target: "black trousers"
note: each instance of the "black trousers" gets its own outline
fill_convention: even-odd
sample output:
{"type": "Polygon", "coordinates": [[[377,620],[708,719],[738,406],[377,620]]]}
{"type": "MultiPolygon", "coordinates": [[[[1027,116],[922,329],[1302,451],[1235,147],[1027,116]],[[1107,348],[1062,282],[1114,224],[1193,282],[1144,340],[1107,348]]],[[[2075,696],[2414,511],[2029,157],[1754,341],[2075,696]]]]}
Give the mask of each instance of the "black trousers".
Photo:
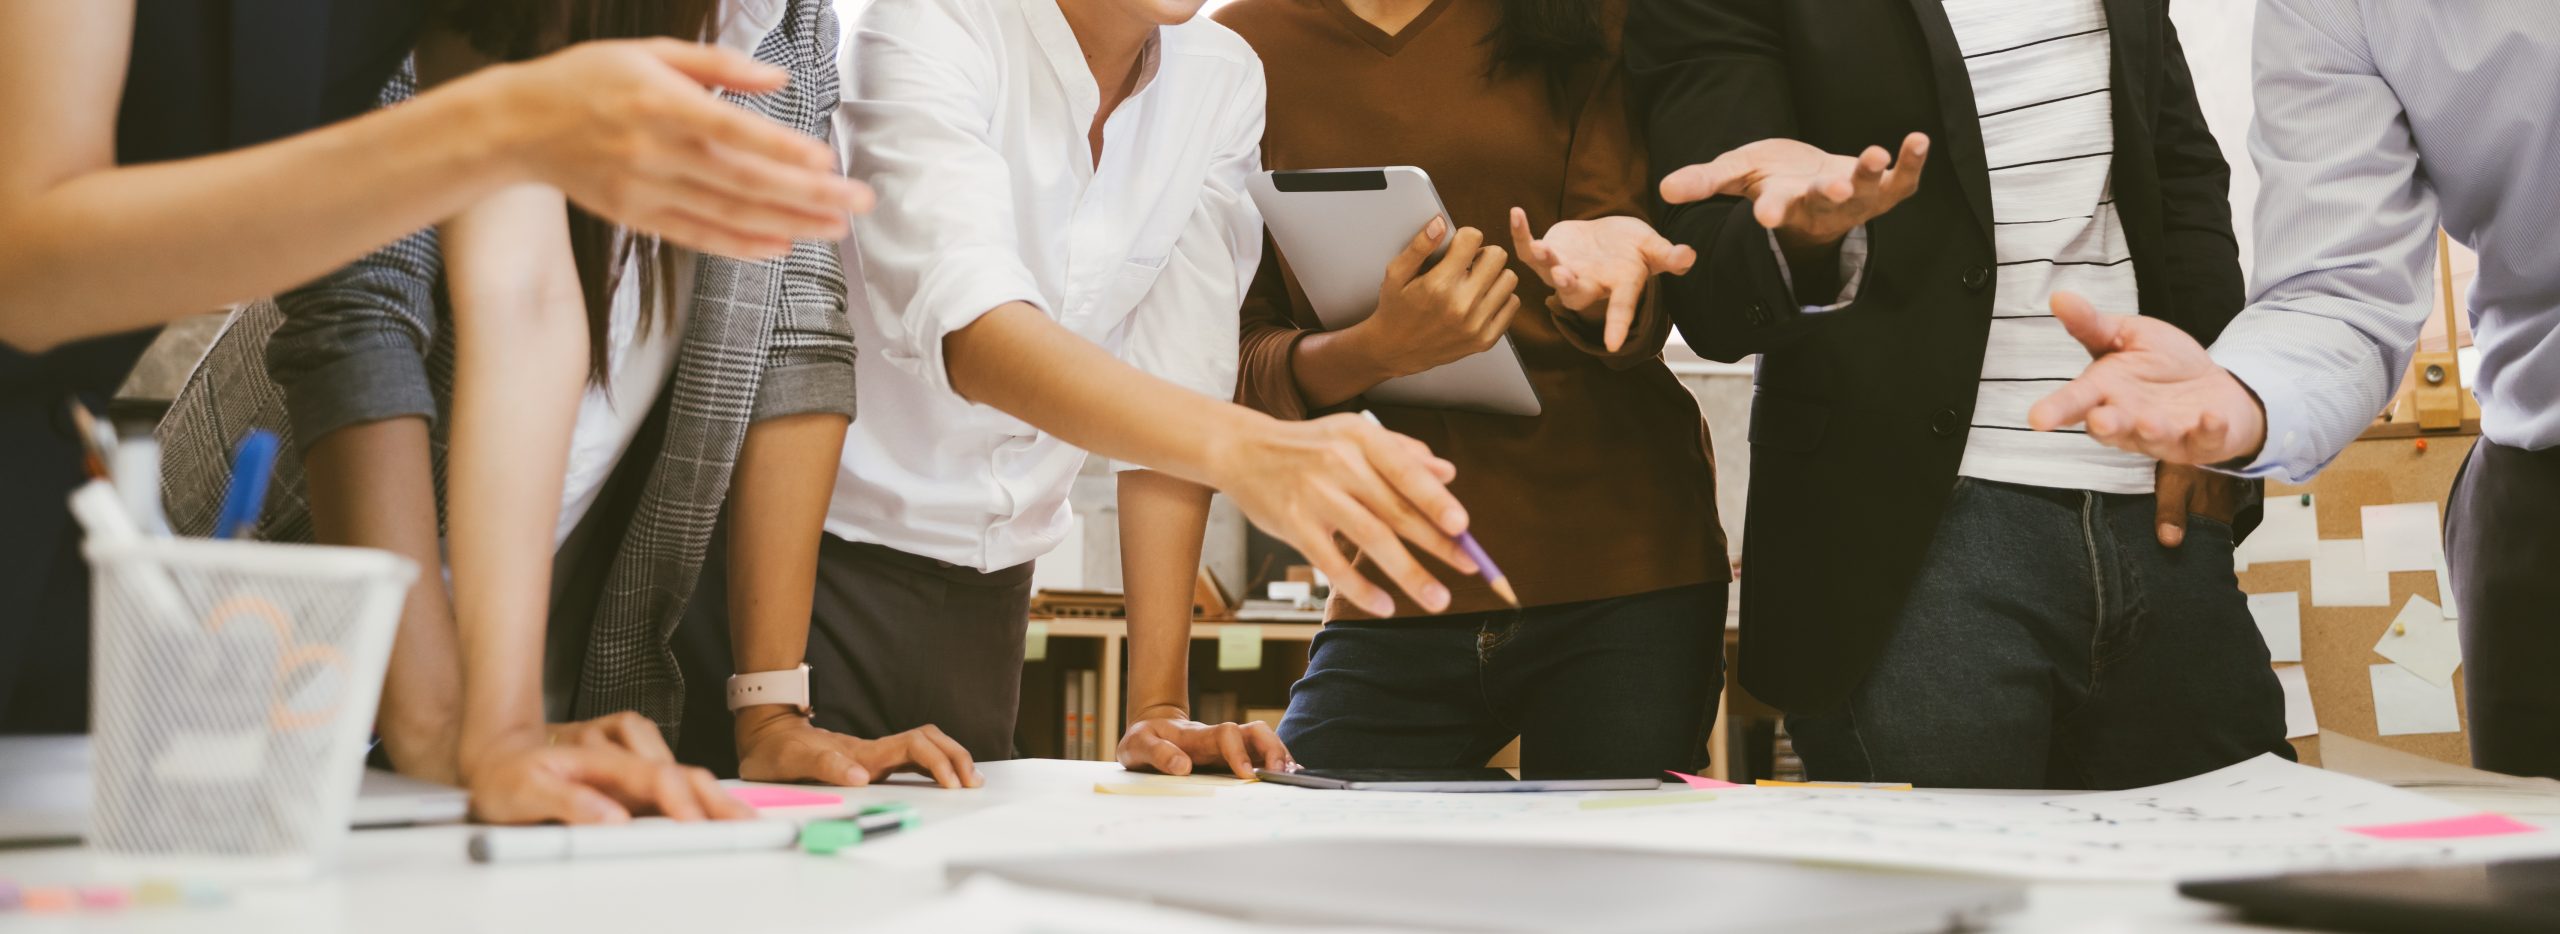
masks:
{"type": "MultiPolygon", "coordinates": [[[[984,573],[880,546],[848,542],[830,535],[822,537],[807,654],[816,726],[871,739],[931,724],[941,728],[980,762],[1012,757],[1033,564],[984,573]]],[[[729,635],[725,527],[707,554],[702,576],[673,644],[686,685],[686,710],[677,748],[678,759],[730,778],[738,771],[732,718],[725,708],[725,681],[734,671],[729,635]]]]}
{"type": "Polygon", "coordinates": [[[2450,495],[2445,541],[2459,610],[2473,762],[2478,768],[2511,774],[2560,778],[2560,641],[2560,449],[2532,451],[2498,445],[2483,438],[2476,444],[2450,495]]]}

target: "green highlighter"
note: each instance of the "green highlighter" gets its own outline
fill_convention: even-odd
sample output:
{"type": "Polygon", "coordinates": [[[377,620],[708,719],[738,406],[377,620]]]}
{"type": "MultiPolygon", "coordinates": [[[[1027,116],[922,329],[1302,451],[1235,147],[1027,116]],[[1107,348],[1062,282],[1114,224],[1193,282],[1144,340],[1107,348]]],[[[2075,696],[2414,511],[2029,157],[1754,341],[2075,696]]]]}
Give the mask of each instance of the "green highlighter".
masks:
{"type": "Polygon", "coordinates": [[[918,814],[911,805],[892,802],[864,807],[852,817],[813,821],[804,826],[799,837],[799,843],[804,852],[815,855],[831,855],[841,850],[857,846],[867,839],[886,835],[913,828],[918,821],[918,814]]]}

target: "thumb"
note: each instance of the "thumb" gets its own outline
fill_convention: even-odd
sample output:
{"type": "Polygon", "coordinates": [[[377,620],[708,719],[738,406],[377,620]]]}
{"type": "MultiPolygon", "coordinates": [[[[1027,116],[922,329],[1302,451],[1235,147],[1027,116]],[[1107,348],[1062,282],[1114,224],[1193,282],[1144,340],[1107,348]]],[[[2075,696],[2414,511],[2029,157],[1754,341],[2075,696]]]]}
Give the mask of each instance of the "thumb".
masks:
{"type": "Polygon", "coordinates": [[[1695,251],[1683,245],[1677,245],[1657,234],[1646,239],[1638,249],[1650,272],[1657,274],[1681,275],[1686,273],[1695,260],[1695,251]]]}
{"type": "Polygon", "coordinates": [[[2055,292],[2049,302],[2055,316],[2072,336],[2096,359],[2121,349],[2119,343],[2128,325],[2127,319],[2100,313],[2082,296],[2069,292],[2055,292]]]}
{"type": "Polygon", "coordinates": [[[2165,547],[2176,548],[2182,544],[2196,476],[2190,469],[2164,463],[2155,470],[2155,510],[2158,541],[2165,547]]]}
{"type": "Polygon", "coordinates": [[[653,39],[642,44],[645,51],[687,77],[708,88],[724,88],[747,93],[762,93],[782,89],[789,81],[787,70],[759,62],[753,58],[717,46],[670,39],[653,39]]]}
{"type": "Polygon", "coordinates": [[[1709,162],[1690,165],[1674,171],[1665,177],[1658,188],[1664,201],[1671,204],[1685,204],[1723,195],[1741,194],[1744,187],[1741,183],[1746,176],[1745,167],[1748,158],[1737,151],[1726,153],[1709,162]]]}

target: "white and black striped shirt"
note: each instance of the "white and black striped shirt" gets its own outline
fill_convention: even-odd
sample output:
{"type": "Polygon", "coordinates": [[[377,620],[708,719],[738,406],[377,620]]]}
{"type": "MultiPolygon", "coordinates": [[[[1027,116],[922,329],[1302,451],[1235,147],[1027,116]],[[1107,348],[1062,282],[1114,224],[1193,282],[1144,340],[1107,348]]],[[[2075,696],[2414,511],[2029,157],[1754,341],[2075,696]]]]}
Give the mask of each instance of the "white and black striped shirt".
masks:
{"type": "Polygon", "coordinates": [[[2076,291],[2105,312],[2128,313],[2137,307],[2135,275],[2111,192],[2113,138],[2108,24],[2100,0],[1945,0],[1943,5],[1969,71],[1989,172],[1998,270],[1991,327],[1961,475],[2033,486],[2147,494],[2153,486],[2153,461],[2091,441],[2084,433],[2028,431],[2027,409],[2083,371],[2090,357],[2050,313],[2049,298],[2056,291],[2076,291]]]}

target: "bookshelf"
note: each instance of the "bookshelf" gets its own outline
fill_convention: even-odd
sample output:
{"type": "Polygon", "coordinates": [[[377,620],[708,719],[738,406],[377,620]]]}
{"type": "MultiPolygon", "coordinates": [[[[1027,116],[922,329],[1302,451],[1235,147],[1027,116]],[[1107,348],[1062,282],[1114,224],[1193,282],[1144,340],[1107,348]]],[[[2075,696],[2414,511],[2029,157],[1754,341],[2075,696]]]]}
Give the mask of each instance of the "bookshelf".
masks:
{"type": "MultiPolygon", "coordinates": [[[[1111,760],[1125,725],[1125,703],[1127,623],[1122,619],[1034,617],[1030,620],[1035,632],[1046,630],[1043,658],[1026,661],[1022,676],[1022,715],[1017,726],[1016,748],[1025,756],[1111,760]],[[1091,708],[1097,741],[1093,756],[1076,754],[1063,747],[1066,676],[1079,671],[1094,671],[1097,690],[1091,708]]],[[[1306,671],[1308,645],[1322,626],[1314,622],[1247,622],[1220,620],[1194,622],[1191,634],[1193,646],[1191,669],[1194,693],[1221,689],[1238,694],[1238,708],[1285,708],[1289,686],[1306,671]],[[1261,665],[1251,670],[1220,671],[1217,652],[1222,642],[1250,634],[1262,644],[1261,665]]]]}
{"type": "MultiPolygon", "coordinates": [[[[1046,632],[1042,659],[1026,661],[1022,677],[1022,715],[1017,726],[1016,748],[1023,756],[1077,758],[1063,748],[1065,676],[1068,672],[1094,670],[1097,688],[1094,706],[1095,759],[1112,760],[1125,723],[1123,692],[1126,681],[1127,622],[1108,618],[1034,617],[1030,622],[1046,632]]],[[[1204,620],[1193,623],[1191,672],[1195,695],[1204,690],[1234,691],[1239,710],[1286,707],[1289,686],[1305,672],[1309,644],[1322,625],[1314,622],[1251,622],[1204,620]],[[1216,651],[1231,627],[1256,628],[1263,647],[1261,666],[1250,671],[1220,671],[1216,651]]],[[[1709,776],[1733,781],[1768,776],[1779,766],[1771,743],[1779,713],[1750,697],[1728,678],[1708,742],[1714,753],[1709,776]]],[[[1728,660],[1736,655],[1736,634],[1729,614],[1725,640],[1728,660]]]]}

